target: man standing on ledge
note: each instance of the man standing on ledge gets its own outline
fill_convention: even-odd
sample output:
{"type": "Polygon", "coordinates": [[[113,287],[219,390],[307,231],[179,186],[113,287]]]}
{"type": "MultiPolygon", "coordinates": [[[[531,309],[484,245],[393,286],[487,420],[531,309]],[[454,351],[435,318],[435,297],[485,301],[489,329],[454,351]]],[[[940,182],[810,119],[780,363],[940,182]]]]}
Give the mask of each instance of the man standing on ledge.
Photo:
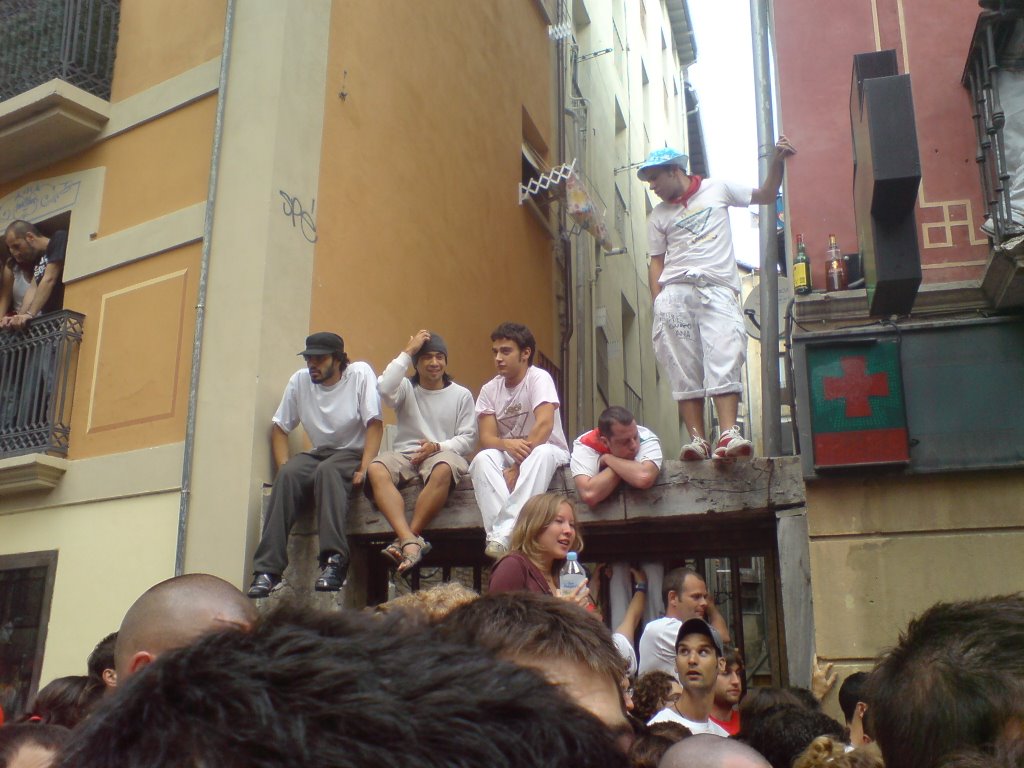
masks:
{"type": "Polygon", "coordinates": [[[264,598],[280,583],[287,561],[287,542],[290,529],[305,504],[313,503],[318,525],[321,573],[314,586],[317,591],[337,591],[343,586],[349,563],[349,549],[344,529],[351,487],[363,483],[368,466],[379,450],[383,431],[376,376],[367,362],[349,362],[341,336],[321,331],[308,336],[302,355],[308,365],[291,376],[273,422],[271,444],[277,473],[261,540],[253,561],[254,579],[247,593],[250,598],[264,598]],[[289,458],[288,434],[301,422],[314,448],[289,458]]]}
{"type": "Polygon", "coordinates": [[[687,174],[688,156],[670,147],[654,150],[637,172],[661,200],[651,214],[648,223],[650,289],[654,303],[652,336],[657,362],[669,377],[687,433],[680,460],[732,459],[752,456],[752,443],[743,437],[737,421],[746,338],[739,300],[740,290],[727,208],[774,204],[782,180],[785,157],[796,152],[783,135],[775,146],[767,178],[759,189],[687,174]],[[713,397],[721,431],[714,450],[708,442],[704,422],[704,397],[713,397]]]}
{"type": "Polygon", "coordinates": [[[532,365],[537,346],[534,336],[525,325],[508,322],[500,324],[491,335],[493,356],[498,375],[482,386],[476,405],[481,449],[470,466],[476,500],[481,513],[487,540],[485,554],[495,560],[507,553],[510,536],[522,505],[530,498],[547,490],[556,469],[569,461],[569,454],[557,410],[560,404],[557,389],[550,374],[532,365]]]}

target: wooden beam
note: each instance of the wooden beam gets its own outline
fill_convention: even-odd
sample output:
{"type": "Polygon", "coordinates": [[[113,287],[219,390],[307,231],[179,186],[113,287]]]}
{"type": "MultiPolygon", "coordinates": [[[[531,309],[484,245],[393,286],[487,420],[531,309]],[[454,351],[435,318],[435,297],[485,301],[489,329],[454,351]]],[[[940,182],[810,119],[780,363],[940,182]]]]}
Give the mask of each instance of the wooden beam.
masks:
{"type": "MultiPolygon", "coordinates": [[[[758,458],[723,466],[711,461],[697,462],[666,461],[655,485],[644,491],[629,489],[618,491],[592,510],[579,501],[568,467],[557,471],[548,490],[564,494],[576,504],[579,519],[587,526],[693,515],[752,512],[789,508],[804,504],[804,487],[798,459],[794,457],[758,458]]],[[[445,508],[430,527],[432,531],[481,529],[481,522],[470,480],[467,476],[451,494],[445,508]]],[[[349,535],[362,536],[386,534],[392,529],[361,493],[354,498],[348,525],[349,535]]],[[[402,491],[410,515],[421,486],[415,484],[402,491]]]]}

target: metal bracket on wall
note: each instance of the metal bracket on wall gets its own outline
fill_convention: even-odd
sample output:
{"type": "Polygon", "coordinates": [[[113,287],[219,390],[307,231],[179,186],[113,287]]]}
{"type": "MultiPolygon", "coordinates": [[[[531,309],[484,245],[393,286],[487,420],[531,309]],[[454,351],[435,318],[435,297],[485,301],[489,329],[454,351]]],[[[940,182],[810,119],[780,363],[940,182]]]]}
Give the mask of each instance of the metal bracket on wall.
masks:
{"type": "Polygon", "coordinates": [[[518,201],[520,205],[528,198],[559,184],[567,180],[574,170],[576,163],[576,158],[570,163],[560,165],[530,181],[527,185],[519,183],[519,196],[518,201]]]}

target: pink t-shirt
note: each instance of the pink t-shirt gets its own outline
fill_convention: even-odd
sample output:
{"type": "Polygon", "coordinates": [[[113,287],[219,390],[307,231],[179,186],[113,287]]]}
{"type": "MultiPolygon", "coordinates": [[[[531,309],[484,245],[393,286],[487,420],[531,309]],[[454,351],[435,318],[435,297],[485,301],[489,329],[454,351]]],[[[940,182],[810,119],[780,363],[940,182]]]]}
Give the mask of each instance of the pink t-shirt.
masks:
{"type": "MultiPolygon", "coordinates": [[[[476,405],[477,418],[481,415],[494,415],[498,425],[498,437],[504,439],[509,438],[526,439],[536,422],[534,411],[540,405],[546,403],[554,404],[557,410],[560,404],[557,389],[549,373],[535,366],[530,366],[524,379],[514,387],[506,387],[504,377],[497,376],[482,386],[476,405]]],[[[568,449],[559,417],[556,412],[552,430],[547,442],[564,450],[568,449]]]]}

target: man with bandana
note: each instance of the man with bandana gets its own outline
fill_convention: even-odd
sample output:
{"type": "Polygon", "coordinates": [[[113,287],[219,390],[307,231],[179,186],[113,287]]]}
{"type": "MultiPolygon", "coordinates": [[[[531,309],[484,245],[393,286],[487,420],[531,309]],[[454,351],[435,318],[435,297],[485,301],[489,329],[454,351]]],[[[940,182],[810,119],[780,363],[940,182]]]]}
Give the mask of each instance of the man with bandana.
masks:
{"type": "Polygon", "coordinates": [[[737,422],[746,339],[740,304],[740,289],[727,208],[774,204],[783,176],[785,157],[796,152],[783,135],[775,146],[767,177],[759,189],[687,174],[688,156],[670,147],[654,150],[637,172],[662,201],[651,212],[648,223],[649,281],[654,304],[652,334],[655,354],[662,371],[668,375],[687,432],[680,460],[732,460],[752,456],[752,443],[744,438],[737,422]],[[707,438],[704,421],[704,400],[709,395],[714,401],[720,427],[719,438],[713,449],[707,438]]]}

